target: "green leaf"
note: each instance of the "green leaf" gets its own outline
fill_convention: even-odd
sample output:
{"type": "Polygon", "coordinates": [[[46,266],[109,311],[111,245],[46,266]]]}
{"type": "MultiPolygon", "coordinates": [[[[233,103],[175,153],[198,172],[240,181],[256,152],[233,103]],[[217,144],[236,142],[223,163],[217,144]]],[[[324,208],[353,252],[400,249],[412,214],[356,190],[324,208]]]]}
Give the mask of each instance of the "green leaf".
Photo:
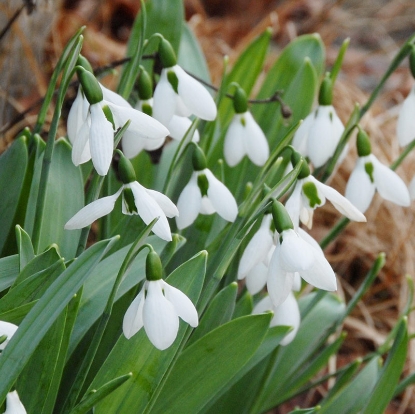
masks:
{"type": "Polygon", "coordinates": [[[84,206],[84,189],[82,175],[80,169],[74,166],[71,159],[71,147],[66,140],[61,139],[56,142],[54,150],[47,184],[45,206],[43,212],[38,251],[42,251],[48,245],[55,243],[59,246],[62,256],[68,260],[75,257],[81,230],[64,230],[64,224],[84,206]]]}
{"type": "Polygon", "coordinates": [[[382,369],[378,380],[371,394],[368,402],[360,413],[364,414],[381,413],[385,411],[394,394],[397,385],[406,361],[408,346],[407,317],[405,317],[399,322],[398,329],[394,343],[388,355],[386,362],[382,369]]]}
{"type": "Polygon", "coordinates": [[[18,225],[16,227],[16,237],[18,245],[19,258],[20,264],[20,271],[35,257],[34,250],[30,237],[27,232],[23,231],[25,230],[18,225]]]}
{"type": "Polygon", "coordinates": [[[25,136],[21,136],[20,138],[16,139],[13,143],[0,157],[0,194],[2,194],[2,200],[0,204],[0,252],[7,248],[6,242],[9,234],[12,230],[14,236],[15,217],[18,211],[20,198],[23,184],[25,177],[28,160],[27,140],[25,136]]]}
{"type": "Polygon", "coordinates": [[[71,414],[82,414],[86,413],[96,405],[100,401],[111,393],[132,377],[131,373],[118,377],[110,381],[101,387],[97,390],[93,390],[69,413],[71,414]]]}
{"type": "Polygon", "coordinates": [[[20,324],[24,318],[29,312],[37,302],[37,300],[35,300],[35,301],[27,303],[21,306],[17,307],[14,308],[6,312],[0,314],[0,320],[12,323],[16,325],[20,325],[20,324]]]}
{"type": "Polygon", "coordinates": [[[253,308],[253,304],[252,295],[248,292],[250,291],[246,291],[237,301],[232,319],[234,319],[238,317],[248,315],[252,313],[253,308]]]}
{"type": "MultiPolygon", "coordinates": [[[[96,407],[95,414],[103,413],[108,414],[123,412],[142,412],[154,394],[179,347],[187,327],[181,320],[178,336],[171,347],[163,351],[156,349],[148,339],[143,328],[128,341],[122,334],[89,389],[98,388],[113,378],[119,376],[128,371],[133,372],[133,379],[112,393],[110,398],[105,399],[96,407]]],[[[173,271],[166,281],[173,286],[179,289],[189,297],[196,304],[202,288],[206,267],[207,253],[204,251],[199,253],[173,271]]]]}
{"type": "Polygon", "coordinates": [[[184,351],[179,357],[174,366],[151,411],[152,413],[179,412],[195,413],[200,411],[242,368],[253,355],[261,344],[267,332],[272,314],[263,314],[261,315],[252,315],[239,318],[225,324],[212,331],[184,351]]]}
{"type": "Polygon", "coordinates": [[[215,328],[231,320],[234,309],[238,286],[236,282],[233,282],[217,294],[210,303],[209,306],[203,316],[198,327],[194,332],[187,344],[189,346],[215,328]]]}
{"type": "Polygon", "coordinates": [[[53,283],[32,309],[23,321],[3,352],[0,361],[0,402],[4,401],[6,395],[38,345],[54,322],[59,316],[67,304],[82,285],[93,269],[100,260],[107,250],[115,240],[115,239],[102,241],[97,243],[85,252],[67,269],[53,283]]]}
{"type": "Polygon", "coordinates": [[[210,83],[211,81],[210,75],[206,60],[199,43],[188,24],[184,22],[182,28],[181,40],[178,55],[178,64],[184,69],[199,77],[203,80],[210,83]]]}
{"type": "Polygon", "coordinates": [[[366,402],[376,383],[379,371],[379,357],[375,356],[369,362],[352,381],[339,392],[335,394],[326,402],[320,403],[321,407],[320,413],[330,414],[334,412],[337,414],[358,414],[366,402]]]}
{"type": "Polygon", "coordinates": [[[12,285],[16,279],[19,273],[19,265],[20,267],[19,258],[18,254],[6,257],[0,259],[0,293],[12,285]]]}

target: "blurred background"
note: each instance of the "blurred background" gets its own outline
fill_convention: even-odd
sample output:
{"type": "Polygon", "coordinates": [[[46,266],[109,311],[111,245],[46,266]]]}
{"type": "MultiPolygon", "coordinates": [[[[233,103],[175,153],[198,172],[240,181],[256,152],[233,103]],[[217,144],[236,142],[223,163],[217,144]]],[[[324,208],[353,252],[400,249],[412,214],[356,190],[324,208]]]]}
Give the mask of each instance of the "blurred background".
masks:
{"type": "MultiPolygon", "coordinates": [[[[344,39],[350,37],[350,43],[335,90],[333,104],[342,120],[346,122],[356,102],[364,104],[404,41],[415,32],[415,2],[408,0],[229,0],[184,0],[186,17],[190,27],[196,35],[206,56],[214,85],[219,84],[224,55],[228,55],[231,63],[251,41],[268,27],[273,28],[273,39],[268,61],[269,66],[288,42],[301,34],[319,32],[327,51],[327,69],[331,66],[344,39]]],[[[39,103],[46,90],[54,66],[66,42],[80,26],[86,25],[83,53],[95,68],[107,65],[124,57],[127,42],[135,16],[139,10],[139,0],[37,0],[0,0],[0,148],[4,149],[21,129],[34,123],[39,103]]],[[[367,213],[368,223],[364,226],[350,224],[344,233],[328,246],[325,253],[339,276],[339,294],[347,300],[356,290],[379,252],[386,252],[387,262],[378,279],[352,315],[347,318],[343,330],[348,331],[348,337],[336,360],[331,361],[333,369],[373,350],[384,341],[405,303],[407,288],[405,276],[415,277],[414,207],[404,209],[376,197],[367,213]]],[[[362,120],[362,125],[372,137],[374,154],[384,163],[390,164],[401,152],[395,134],[396,120],[400,105],[414,83],[406,60],[391,77],[374,105],[362,120]]],[[[338,220],[338,214],[328,205],[315,214],[312,235],[319,241],[338,220]]],[[[356,151],[352,148],[330,184],[342,193],[356,159],[356,151]]],[[[411,387],[390,405],[388,413],[415,413],[415,396],[411,387]]],[[[320,388],[274,411],[281,414],[289,412],[295,404],[305,407],[315,404],[328,387],[324,383],[320,388]]],[[[410,154],[397,171],[407,184],[415,174],[415,156],[410,154]]],[[[415,370],[415,347],[411,342],[406,374],[415,370]]],[[[411,315],[409,321],[410,332],[415,332],[415,318],[411,315]]],[[[115,84],[116,76],[110,76],[105,80],[110,86],[115,84]]],[[[63,122],[60,134],[66,134],[63,122]]]]}

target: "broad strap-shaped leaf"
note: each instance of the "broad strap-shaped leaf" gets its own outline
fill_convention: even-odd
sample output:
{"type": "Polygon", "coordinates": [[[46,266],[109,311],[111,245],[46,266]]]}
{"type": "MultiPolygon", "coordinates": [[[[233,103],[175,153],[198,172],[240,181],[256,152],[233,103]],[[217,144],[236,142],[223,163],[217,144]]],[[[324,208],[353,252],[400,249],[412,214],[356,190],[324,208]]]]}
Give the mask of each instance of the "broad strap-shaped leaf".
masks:
{"type": "Polygon", "coordinates": [[[19,273],[19,265],[20,267],[19,258],[19,254],[6,257],[0,259],[0,292],[1,292],[8,288],[13,284],[17,277],[19,273]]]}
{"type": "Polygon", "coordinates": [[[34,250],[30,237],[26,231],[18,225],[16,227],[16,236],[18,247],[20,266],[20,272],[25,266],[29,262],[35,257],[34,250]]]}
{"type": "Polygon", "coordinates": [[[5,349],[0,360],[0,402],[4,401],[7,393],[13,384],[38,345],[54,322],[59,316],[72,297],[77,292],[91,272],[111,245],[116,239],[106,240],[97,243],[86,251],[61,274],[48,289],[42,297],[32,309],[23,321],[5,349]]]}

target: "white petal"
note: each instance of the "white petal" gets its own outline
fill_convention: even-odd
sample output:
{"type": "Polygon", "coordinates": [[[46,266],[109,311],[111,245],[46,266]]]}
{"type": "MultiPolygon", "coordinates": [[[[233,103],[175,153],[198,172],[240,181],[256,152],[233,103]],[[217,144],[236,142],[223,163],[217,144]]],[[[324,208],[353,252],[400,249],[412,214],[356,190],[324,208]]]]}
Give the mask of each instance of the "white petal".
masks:
{"type": "Polygon", "coordinates": [[[415,116],[414,118],[415,110],[415,88],[412,88],[408,96],[404,101],[400,110],[397,122],[397,135],[400,146],[406,146],[415,139],[415,116]]]}
{"type": "Polygon", "coordinates": [[[371,182],[369,177],[365,170],[364,164],[368,161],[367,157],[360,157],[357,161],[355,168],[349,178],[348,182],[346,186],[345,195],[347,199],[363,213],[367,210],[373,198],[376,189],[374,183],[371,182]]]}
{"type": "Polygon", "coordinates": [[[11,323],[3,321],[0,321],[0,337],[5,335],[7,338],[5,341],[0,344],[0,350],[3,350],[14,334],[18,328],[19,327],[11,323]]]}
{"type": "Polygon", "coordinates": [[[212,203],[207,196],[203,196],[201,201],[200,210],[200,214],[206,215],[210,215],[215,213],[216,211],[212,203]]]}
{"type": "Polygon", "coordinates": [[[278,306],[285,301],[289,293],[292,289],[293,281],[294,277],[294,273],[287,272],[282,268],[281,263],[281,246],[277,246],[271,259],[268,271],[267,282],[267,289],[272,301],[274,306],[278,306]]]}
{"type": "Polygon", "coordinates": [[[144,328],[149,339],[157,349],[163,350],[167,348],[173,343],[176,338],[179,326],[179,319],[173,305],[164,296],[162,292],[162,286],[159,281],[149,281],[147,295],[144,305],[143,312],[144,328]]]}
{"type": "Polygon", "coordinates": [[[411,199],[415,199],[415,176],[411,181],[408,188],[411,198],[411,199]]]}
{"type": "Polygon", "coordinates": [[[249,292],[253,295],[261,291],[265,287],[267,280],[268,271],[268,267],[262,262],[257,264],[247,273],[245,281],[246,281],[246,286],[249,292]]]}
{"type": "Polygon", "coordinates": [[[232,167],[238,164],[242,159],[246,152],[243,139],[243,134],[245,133],[245,129],[241,122],[241,115],[237,114],[232,120],[226,133],[224,140],[224,154],[225,160],[228,165],[232,167]]]}
{"type": "Polygon", "coordinates": [[[333,125],[332,119],[335,113],[332,105],[326,106],[319,106],[317,110],[317,115],[311,128],[310,129],[308,137],[308,149],[307,151],[310,159],[316,168],[320,167],[327,162],[329,158],[333,155],[338,143],[340,139],[340,135],[338,135],[338,128],[333,125]]]}
{"type": "Polygon", "coordinates": [[[310,245],[310,246],[314,251],[314,262],[312,266],[307,269],[299,271],[301,277],[308,283],[320,289],[331,291],[335,291],[337,288],[337,284],[335,275],[330,265],[324,255],[321,251],[321,249],[318,250],[310,245]]]}
{"type": "Polygon", "coordinates": [[[86,120],[88,113],[89,104],[84,102],[86,99],[83,95],[80,88],[78,88],[77,95],[72,105],[68,115],[67,124],[67,133],[70,143],[74,144],[78,133],[82,125],[86,120]]]}
{"type": "Polygon", "coordinates": [[[165,214],[162,209],[145,187],[144,187],[136,181],[129,184],[134,196],[135,205],[136,205],[138,213],[146,225],[156,218],[159,217],[152,230],[156,235],[164,240],[168,241],[172,240],[171,232],[169,224],[165,214]]]}
{"type": "Polygon", "coordinates": [[[107,120],[102,109],[99,104],[90,105],[91,117],[90,137],[89,141],[92,160],[94,167],[99,175],[104,176],[107,174],[112,160],[114,145],[114,136],[112,124],[107,120]]]}
{"type": "Polygon", "coordinates": [[[285,207],[293,223],[295,229],[297,229],[299,224],[300,218],[300,213],[302,209],[302,195],[301,197],[302,190],[303,180],[299,179],[297,182],[292,193],[286,202],[285,207]]]}
{"type": "Polygon", "coordinates": [[[88,118],[82,125],[77,134],[75,140],[73,144],[72,153],[72,161],[75,166],[82,164],[90,160],[91,158],[89,142],[90,132],[90,119],[88,118]]]}
{"type": "Polygon", "coordinates": [[[168,125],[175,112],[177,98],[175,97],[177,96],[167,78],[167,69],[163,69],[160,76],[159,82],[158,82],[154,92],[153,117],[159,121],[164,125],[168,125]]]}
{"type": "Polygon", "coordinates": [[[293,272],[305,270],[311,267],[314,262],[314,253],[311,246],[301,238],[298,235],[295,231],[290,229],[283,231],[282,236],[283,240],[280,247],[280,253],[281,267],[288,272],[293,272]]]}
{"type": "Polygon", "coordinates": [[[143,319],[143,308],[145,300],[144,293],[144,287],[130,305],[127,310],[124,316],[123,321],[123,332],[126,338],[129,339],[134,335],[142,328],[144,324],[143,319]]]}
{"type": "Polygon", "coordinates": [[[180,215],[176,218],[177,227],[180,229],[184,229],[193,223],[196,219],[200,211],[202,198],[200,190],[197,183],[197,174],[194,172],[189,182],[184,188],[178,199],[177,206],[180,215]]]}
{"type": "Polygon", "coordinates": [[[161,193],[157,191],[149,189],[146,189],[147,193],[154,199],[163,211],[166,216],[170,218],[173,217],[178,216],[179,212],[176,206],[168,197],[161,193]]]}
{"type": "Polygon", "coordinates": [[[274,309],[274,316],[271,321],[271,326],[290,326],[294,329],[288,333],[280,343],[280,344],[284,346],[289,344],[295,337],[299,328],[301,320],[299,308],[297,301],[291,291],[288,296],[284,302],[280,305],[274,309]]]}
{"type": "Polygon", "coordinates": [[[342,196],[339,192],[332,188],[318,181],[314,177],[310,176],[320,192],[332,203],[337,210],[351,220],[359,222],[366,222],[366,217],[346,198],[342,196]]]}
{"type": "Polygon", "coordinates": [[[250,112],[246,112],[244,115],[246,124],[245,129],[244,138],[246,151],[249,158],[254,164],[259,166],[263,166],[269,157],[269,147],[268,142],[262,130],[256,122],[250,112]]]}
{"type": "Polygon", "coordinates": [[[6,410],[3,414],[27,414],[27,412],[20,399],[18,395],[17,391],[12,391],[7,394],[6,401],[6,410]]]}
{"type": "Polygon", "coordinates": [[[301,289],[302,284],[301,277],[298,272],[295,272],[294,275],[293,283],[292,288],[293,291],[300,291],[301,289]]]}
{"type": "Polygon", "coordinates": [[[307,146],[309,130],[314,121],[315,115],[315,110],[305,118],[296,131],[293,138],[292,144],[295,149],[301,154],[305,157],[308,156],[308,149],[307,151],[308,145],[307,146]]]}
{"type": "Polygon", "coordinates": [[[178,80],[178,93],[181,98],[188,109],[191,110],[193,114],[202,119],[210,121],[214,120],[216,118],[217,110],[216,105],[212,97],[205,87],[185,72],[180,66],[176,65],[173,69],[177,76],[178,80]]]}
{"type": "Polygon", "coordinates": [[[402,179],[391,169],[378,161],[376,157],[372,155],[372,162],[374,166],[373,174],[376,188],[381,196],[386,200],[391,201],[398,205],[406,207],[410,205],[410,197],[408,189],[402,179]]]}
{"type": "Polygon", "coordinates": [[[130,159],[136,156],[145,149],[145,140],[137,136],[134,132],[130,132],[126,130],[121,140],[122,149],[125,156],[130,159]]]}
{"type": "Polygon", "coordinates": [[[104,216],[110,213],[114,208],[115,203],[117,199],[121,193],[122,187],[118,192],[111,196],[104,197],[95,201],[94,201],[83,208],[77,213],[66,223],[64,228],[68,230],[80,229],[89,225],[99,218],[104,216]]]}
{"type": "Polygon", "coordinates": [[[324,254],[323,251],[317,241],[309,234],[304,230],[301,228],[300,227],[297,231],[297,232],[300,237],[314,248],[324,254]]]}
{"type": "Polygon", "coordinates": [[[127,121],[131,121],[127,130],[136,134],[139,138],[150,140],[155,140],[159,141],[165,138],[169,134],[169,130],[160,122],[154,118],[142,112],[130,107],[131,108],[122,107],[108,103],[109,106],[118,126],[123,126],[127,121]]]}
{"type": "Polygon", "coordinates": [[[127,108],[131,108],[131,106],[128,101],[121,96],[115,92],[112,91],[104,86],[100,83],[100,86],[103,93],[103,96],[104,100],[119,106],[127,108]]]}
{"type": "MultiPolygon", "coordinates": [[[[181,141],[184,136],[192,124],[192,121],[188,118],[180,116],[174,115],[173,116],[168,125],[168,130],[170,131],[170,135],[173,139],[181,141]]],[[[196,128],[191,141],[195,142],[199,142],[200,137],[199,133],[196,128]]]]}
{"type": "Polygon", "coordinates": [[[274,307],[270,297],[268,296],[266,296],[260,300],[254,307],[252,311],[252,315],[259,314],[272,310],[273,312],[274,308],[274,307]]]}
{"type": "Polygon", "coordinates": [[[238,208],[235,199],[232,194],[225,185],[221,182],[214,176],[210,170],[206,169],[203,171],[209,183],[209,186],[207,191],[207,195],[211,202],[213,206],[219,215],[226,220],[232,222],[236,219],[238,212],[238,208]]]}
{"type": "Polygon", "coordinates": [[[178,316],[191,326],[193,327],[197,327],[199,322],[197,311],[194,305],[190,299],[182,292],[178,289],[170,285],[163,281],[164,290],[166,299],[172,303],[178,316]]]}
{"type": "Polygon", "coordinates": [[[238,269],[238,279],[241,280],[259,263],[265,260],[273,244],[272,236],[270,229],[271,215],[267,214],[264,218],[259,229],[254,235],[247,245],[242,255],[238,269]]]}

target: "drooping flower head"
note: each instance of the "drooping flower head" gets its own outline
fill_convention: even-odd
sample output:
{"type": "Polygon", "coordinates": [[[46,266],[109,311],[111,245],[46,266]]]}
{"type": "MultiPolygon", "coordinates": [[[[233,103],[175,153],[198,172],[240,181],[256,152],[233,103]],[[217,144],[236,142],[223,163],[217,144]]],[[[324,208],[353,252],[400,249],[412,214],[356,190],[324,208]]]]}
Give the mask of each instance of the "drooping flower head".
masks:
{"type": "MultiPolygon", "coordinates": [[[[365,222],[366,218],[348,199],[344,197],[337,191],[329,186],[322,183],[310,174],[310,170],[304,161],[303,166],[293,191],[286,203],[286,208],[294,224],[295,228],[298,227],[300,221],[311,229],[313,220],[314,209],[325,204],[326,199],[330,200],[337,210],[351,220],[361,222],[365,222]]],[[[292,158],[293,165],[296,165],[298,161],[301,157],[298,153],[294,152],[292,158]]]]}
{"type": "Polygon", "coordinates": [[[238,164],[246,154],[255,165],[261,166],[265,164],[269,156],[269,147],[268,142],[263,132],[248,109],[248,103],[246,93],[241,87],[237,86],[233,99],[234,109],[236,113],[233,118],[225,136],[224,143],[224,156],[228,165],[232,167],[238,164]]]}
{"type": "Polygon", "coordinates": [[[231,222],[235,220],[238,213],[238,208],[235,199],[232,194],[224,184],[218,180],[206,166],[206,160],[203,151],[194,143],[195,149],[193,155],[193,165],[194,171],[189,182],[184,188],[178,199],[177,205],[180,215],[176,218],[176,222],[179,229],[183,229],[191,225],[196,219],[199,213],[209,215],[216,212],[224,219],[231,222]]]}
{"type": "Polygon", "coordinates": [[[162,278],[162,267],[160,259],[155,251],[151,250],[146,259],[146,280],[143,287],[138,295],[133,301],[127,310],[123,322],[123,332],[127,339],[131,338],[135,334],[144,326],[145,331],[149,339],[157,349],[163,350],[171,346],[176,338],[179,327],[179,317],[191,326],[194,327],[198,326],[198,314],[191,300],[181,291],[165,282],[162,278]]]}
{"type": "Polygon", "coordinates": [[[114,146],[114,129],[122,127],[127,121],[131,121],[123,137],[134,143],[134,139],[142,139],[159,141],[167,136],[169,132],[161,123],[147,115],[135,110],[124,98],[102,86],[90,71],[81,66],[77,66],[77,73],[81,86],[68,116],[68,137],[73,145],[72,158],[74,165],[85,163],[91,159],[98,174],[103,175],[107,174],[111,163],[114,146]]]}
{"type": "Polygon", "coordinates": [[[169,125],[173,115],[178,115],[184,117],[188,117],[192,114],[202,119],[211,121],[216,118],[217,111],[215,103],[212,97],[202,84],[188,74],[177,64],[177,60],[173,49],[171,45],[164,37],[160,42],[158,51],[161,63],[163,68],[161,72],[160,78],[155,90],[154,95],[153,116],[165,126],[169,125]]]}
{"type": "Polygon", "coordinates": [[[19,396],[16,390],[13,391],[8,393],[6,397],[6,410],[3,414],[27,414],[27,412],[25,408],[20,400],[19,396]]]}
{"type": "MultiPolygon", "coordinates": [[[[320,89],[319,100],[319,106],[311,113],[306,117],[295,133],[292,143],[295,149],[301,153],[304,157],[308,157],[313,164],[315,168],[321,167],[332,157],[343,133],[344,127],[335,110],[332,104],[332,87],[330,77],[327,75],[323,81],[320,89]]],[[[346,154],[346,147],[342,154],[346,154]]]]}
{"type": "Polygon", "coordinates": [[[371,147],[369,138],[365,131],[360,129],[357,136],[357,150],[359,158],[353,171],[348,181],[345,194],[347,199],[363,213],[367,210],[372,200],[376,190],[386,200],[391,201],[400,206],[410,206],[410,197],[408,189],[402,179],[392,170],[380,162],[371,152],[371,147]]]}
{"type": "Polygon", "coordinates": [[[336,290],[337,285],[334,273],[330,265],[316,242],[308,235],[303,231],[300,236],[300,229],[296,232],[290,217],[284,206],[279,202],[273,199],[272,206],[272,212],[275,226],[279,235],[276,246],[269,265],[267,283],[268,292],[273,302],[274,306],[278,306],[285,301],[292,289],[295,276],[296,272],[307,282],[320,289],[331,291],[336,290]]]}
{"type": "Polygon", "coordinates": [[[119,196],[122,195],[122,213],[128,215],[137,214],[141,217],[145,224],[148,224],[156,218],[159,218],[151,230],[158,236],[167,241],[172,241],[170,227],[166,218],[177,216],[179,213],[176,207],[167,196],[159,192],[147,189],[136,181],[135,173],[130,161],[118,150],[117,151],[120,156],[119,165],[119,174],[123,184],[121,188],[113,195],[101,198],[89,204],[83,208],[65,224],[65,229],[71,230],[86,227],[99,218],[108,214],[114,209],[115,203],[119,196]]]}

